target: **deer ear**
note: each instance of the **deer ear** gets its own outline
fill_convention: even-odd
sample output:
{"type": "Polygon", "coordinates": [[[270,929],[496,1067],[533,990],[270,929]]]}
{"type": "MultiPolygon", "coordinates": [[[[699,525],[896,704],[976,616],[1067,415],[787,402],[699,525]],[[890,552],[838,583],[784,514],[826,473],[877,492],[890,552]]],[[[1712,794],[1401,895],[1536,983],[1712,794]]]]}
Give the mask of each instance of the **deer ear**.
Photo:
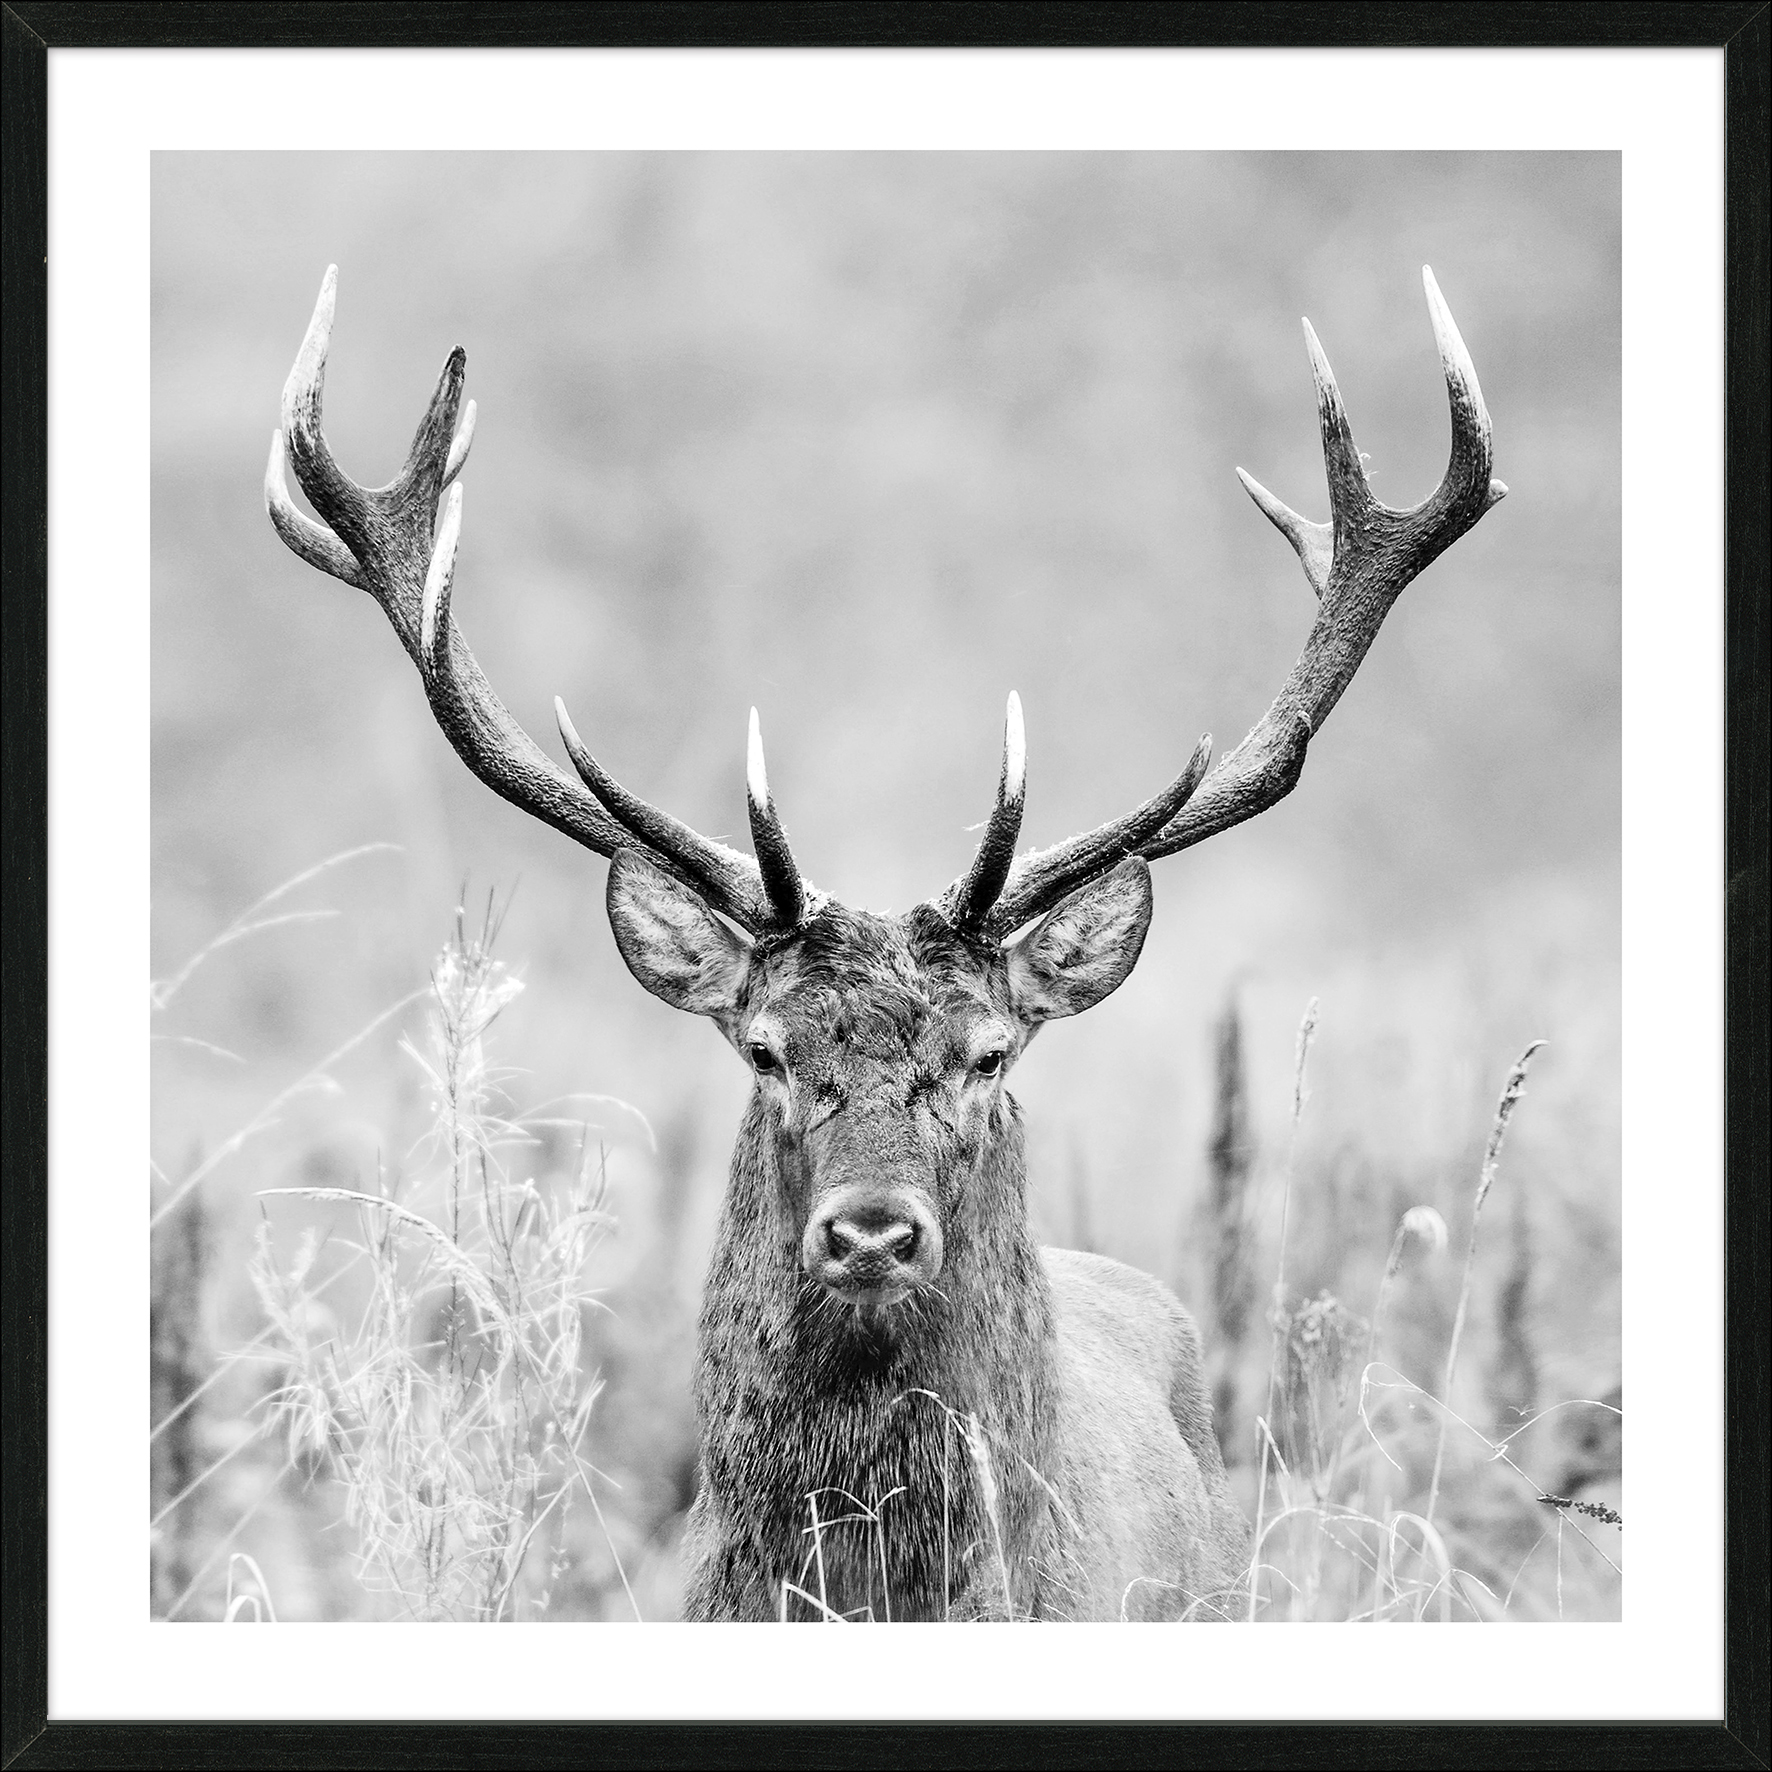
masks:
{"type": "Polygon", "coordinates": [[[722,1019],[736,1007],[751,953],[750,944],[713,915],[698,895],[634,850],[623,849],[614,856],[609,872],[605,904],[620,953],[635,978],[649,991],[676,1008],[722,1019]]]}
{"type": "Polygon", "coordinates": [[[1035,1024],[1080,1013],[1109,996],[1129,975],[1141,952],[1153,909],[1148,865],[1136,854],[1066,897],[1005,953],[1013,1009],[1024,1022],[1035,1024]]]}

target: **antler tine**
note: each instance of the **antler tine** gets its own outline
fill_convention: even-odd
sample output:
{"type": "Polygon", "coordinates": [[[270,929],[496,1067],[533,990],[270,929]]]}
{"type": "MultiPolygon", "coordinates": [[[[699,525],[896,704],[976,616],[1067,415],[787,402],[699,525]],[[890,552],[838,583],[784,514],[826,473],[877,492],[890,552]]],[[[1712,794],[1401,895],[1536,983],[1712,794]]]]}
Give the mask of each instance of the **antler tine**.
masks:
{"type": "Polygon", "coordinates": [[[335,465],[320,425],[326,360],[336,301],[337,266],[328,267],[307,329],[281,394],[281,426],[273,438],[264,487],[267,511],[279,535],[292,550],[318,568],[358,588],[369,588],[354,551],[327,525],[341,513],[350,527],[356,489],[335,465]],[[286,465],[293,452],[298,481],[329,523],[316,522],[296,508],[287,490],[286,465]]]}
{"type": "Polygon", "coordinates": [[[324,373],[336,298],[336,267],[330,267],[283,395],[283,426],[272,447],[265,483],[266,506],[277,533],[301,558],[373,595],[419,670],[433,714],[454,749],[480,779],[513,804],[607,858],[624,848],[643,848],[700,889],[712,907],[755,934],[775,928],[779,919],[755,862],[657,814],[642,832],[632,810],[642,804],[610,784],[618,800],[609,805],[563,771],[537,747],[493,691],[451,617],[451,595],[462,513],[461,471],[473,437],[476,408],[469,402],[459,427],[466,357],[458,346],[447,359],[401,472],[389,486],[372,490],[359,486],[337,469],[321,428],[324,373]],[[322,520],[317,523],[294,508],[285,479],[286,462],[322,520]]]}
{"type": "Polygon", "coordinates": [[[1506,484],[1492,477],[1493,453],[1492,427],[1471,357],[1429,266],[1423,266],[1423,283],[1447,388],[1452,417],[1452,443],[1449,465],[1440,490],[1467,506],[1482,492],[1480,515],[1507,495],[1506,484]]]}
{"type": "Polygon", "coordinates": [[[335,315],[338,271],[335,263],[327,267],[310,321],[280,396],[283,428],[292,435],[315,439],[318,450],[330,465],[331,459],[320,430],[324,378],[331,331],[335,315]]]}
{"type": "Polygon", "coordinates": [[[966,875],[949,892],[945,909],[949,921],[957,928],[971,930],[982,929],[1008,878],[1024,811],[1026,783],[1026,747],[1023,714],[1019,695],[1011,690],[1007,703],[1002,763],[994,806],[974,859],[966,875]]]}
{"type": "Polygon", "coordinates": [[[988,925],[997,936],[1004,937],[1053,906],[1075,888],[1104,873],[1133,853],[1144,853],[1144,846],[1170,823],[1187,804],[1206,775],[1213,752],[1210,734],[1201,737],[1182,774],[1168,787],[1126,815],[1048,850],[1027,855],[1014,871],[1013,883],[992,908],[988,925]]]}
{"type": "Polygon", "coordinates": [[[264,495],[268,515],[278,535],[291,550],[312,565],[354,587],[367,588],[362,572],[350,551],[330,529],[301,512],[289,495],[286,476],[287,453],[283,431],[273,432],[264,484],[264,495]]]}
{"type": "Polygon", "coordinates": [[[464,490],[459,484],[449,490],[435,538],[421,603],[421,639],[422,667],[427,688],[437,690],[452,711],[460,709],[465,735],[472,739],[471,725],[453,668],[449,608],[461,524],[464,490]]]}
{"type": "Polygon", "coordinates": [[[1376,503],[1358,450],[1354,442],[1346,412],[1329,360],[1308,317],[1301,321],[1311,364],[1332,514],[1332,526],[1337,540],[1364,517],[1376,503]]]}
{"type": "Polygon", "coordinates": [[[764,764],[764,737],[753,706],[750,735],[744,749],[744,802],[751,818],[751,847],[757,851],[757,865],[779,929],[797,929],[806,914],[806,891],[775,805],[769,786],[769,772],[764,764]]]}
{"type": "Polygon", "coordinates": [[[629,792],[602,767],[580,738],[561,697],[555,697],[554,708],[563,744],[578,775],[614,818],[650,849],[672,858],[689,881],[711,898],[729,894],[725,879],[733,852],[705,838],[691,827],[629,792]]]}
{"type": "Polygon", "coordinates": [[[806,910],[806,891],[769,789],[758,712],[753,706],[750,712],[747,749],[747,804],[753,844],[765,891],[779,927],[792,930],[803,920],[806,910]]]}
{"type": "Polygon", "coordinates": [[[1334,525],[1311,521],[1294,512],[1252,476],[1240,467],[1235,470],[1242,485],[1262,512],[1287,539],[1298,554],[1314,593],[1320,597],[1327,584],[1333,557],[1334,525]]]}
{"type": "Polygon", "coordinates": [[[348,479],[337,466],[322,430],[324,378],[336,303],[337,266],[328,265],[311,319],[281,394],[281,429],[298,482],[327,526],[359,563],[359,581],[368,538],[364,532],[368,503],[364,490],[348,479]]]}
{"type": "Polygon", "coordinates": [[[1292,544],[1319,602],[1303,651],[1261,720],[1207,775],[1205,743],[1173,789],[1122,820],[1016,863],[988,923],[994,934],[1007,934],[1131,851],[1151,861],[1203,840],[1260,813],[1290,792],[1301,774],[1308,745],[1348,686],[1402,588],[1506,494],[1506,486],[1491,477],[1493,436],[1473,364],[1430,269],[1423,267],[1423,282],[1452,410],[1452,446],[1448,469],[1435,493],[1411,510],[1394,510],[1372,493],[1326,353],[1307,319],[1304,329],[1314,382],[1331,508],[1329,524],[1304,519],[1241,469],[1238,475],[1256,505],[1292,544]]]}
{"type": "Polygon", "coordinates": [[[456,345],[447,358],[400,473],[389,486],[381,490],[389,502],[434,512],[439,495],[462,471],[473,437],[475,413],[471,406],[459,430],[457,422],[462,405],[466,363],[465,349],[456,345]]]}
{"type": "Polygon", "coordinates": [[[477,415],[477,403],[469,399],[463,413],[460,427],[451,443],[441,484],[446,488],[454,482],[464,466],[474,437],[477,415]]]}

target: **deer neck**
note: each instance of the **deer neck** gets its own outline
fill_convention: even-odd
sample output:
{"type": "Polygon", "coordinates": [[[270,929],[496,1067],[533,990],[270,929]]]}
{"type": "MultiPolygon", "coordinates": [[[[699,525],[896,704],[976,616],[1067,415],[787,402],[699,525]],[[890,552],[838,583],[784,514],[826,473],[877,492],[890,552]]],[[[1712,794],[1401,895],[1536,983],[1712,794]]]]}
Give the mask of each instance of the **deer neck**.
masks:
{"type": "Polygon", "coordinates": [[[702,1438],[702,1477],[714,1515],[748,1537],[758,1561],[791,1577],[805,1555],[813,1496],[823,1519],[856,1511],[836,1491],[880,1513],[884,1532],[851,1531],[825,1539],[825,1577],[840,1586],[845,1565],[868,1584],[881,1537],[889,1549],[898,1615],[942,1615],[968,1549],[1002,1539],[1004,1563],[1020,1596],[1045,1525],[1047,1497],[1038,1475],[1052,1471],[1057,1399],[1052,1301],[1027,1218],[1021,1124],[1013,1102],[964,1183],[946,1232],[947,1255],[933,1294],[915,1300],[890,1340],[869,1339],[801,1271],[799,1229],[778,1152],[755,1101],[737,1143],[700,1317],[696,1391],[702,1438]]]}

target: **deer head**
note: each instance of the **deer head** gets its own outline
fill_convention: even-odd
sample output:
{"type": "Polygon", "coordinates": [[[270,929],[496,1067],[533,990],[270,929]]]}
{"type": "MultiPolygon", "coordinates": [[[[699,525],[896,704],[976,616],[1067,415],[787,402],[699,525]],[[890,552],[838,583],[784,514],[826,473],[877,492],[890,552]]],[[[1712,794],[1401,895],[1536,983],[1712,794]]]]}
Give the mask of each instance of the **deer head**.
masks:
{"type": "Polygon", "coordinates": [[[1135,854],[1072,893],[1010,946],[928,904],[896,918],[855,911],[827,899],[792,930],[749,942],[714,916],[695,892],[634,851],[622,851],[611,868],[607,904],[620,951],[640,982],[667,1002],[711,1018],[755,1074],[757,1131],[771,1145],[806,1278],[849,1306],[875,1339],[893,1335],[895,1305],[937,1286],[968,1183],[1009,1128],[1012,1107],[1003,1087],[1016,1058],[1043,1022],[1090,1008],[1131,972],[1151,913],[1149,869],[1135,854]]]}
{"type": "Polygon", "coordinates": [[[1400,590],[1506,492],[1491,476],[1492,435],[1472,364],[1430,271],[1423,279],[1452,409],[1452,459],[1438,490],[1413,510],[1391,510],[1372,495],[1326,356],[1306,321],[1333,515],[1327,524],[1306,521],[1243,473],[1249,495],[1295,547],[1319,603],[1305,646],[1271,704],[1242,741],[1215,765],[1204,737],[1173,783],[1140,806],[1045,852],[1015,855],[1027,783],[1022,711],[1011,694],[994,807],[970,869],[931,901],[892,918],[845,908],[802,876],[770,793],[755,712],[750,719],[747,800],[754,859],[708,839],[626,790],[599,764],[555,702],[570,776],[534,745],[493,692],[452,619],[451,592],[474,407],[461,408],[465,353],[452,351],[400,475],[379,491],[357,486],[337,469],[321,431],[321,395],[337,280],[331,268],[285,390],[265,483],[269,515],[283,541],[304,559],[376,598],[418,668],[435,719],[464,762],[497,793],[611,861],[606,904],[619,949],[636,979],[666,1003],[711,1019],[756,1077],[750,1124],[774,1152],[806,1285],[847,1306],[872,1337],[892,1338],[903,1301],[941,1288],[969,1178],[1013,1122],[1004,1079],[1039,1026],[1101,1002],[1133,969],[1152,914],[1149,864],[1266,810],[1297,784],[1308,745],[1352,678],[1400,590]],[[323,522],[302,515],[286,490],[286,462],[323,522]]]}

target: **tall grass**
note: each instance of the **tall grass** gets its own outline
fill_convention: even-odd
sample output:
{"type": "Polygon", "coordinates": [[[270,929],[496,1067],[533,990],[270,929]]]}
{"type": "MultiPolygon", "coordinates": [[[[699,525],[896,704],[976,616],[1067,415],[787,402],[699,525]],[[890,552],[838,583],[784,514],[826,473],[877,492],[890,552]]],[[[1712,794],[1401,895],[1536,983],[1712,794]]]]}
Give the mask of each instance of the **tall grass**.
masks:
{"type": "Polygon", "coordinates": [[[344,1487],[346,1520],[356,1529],[360,1578],[414,1618],[492,1621],[547,1609],[564,1516],[578,1494],[601,1514],[583,1444],[599,1389],[582,1360],[584,1314],[597,1303],[583,1280],[591,1252],[607,1227],[605,1151],[586,1130],[575,1174],[563,1188],[544,1190],[513,1165],[535,1140],[505,1113],[500,1080],[487,1055],[492,1027],[523,986],[492,953],[495,926],[490,910],[480,933],[470,936],[462,916],[432,970],[428,1044],[404,1044],[432,1091],[431,1171],[407,1200],[383,1180],[375,1193],[329,1186],[262,1190],[354,1208],[358,1235],[350,1250],[368,1266],[371,1296],[353,1324],[315,1310],[307,1282],[320,1241],[317,1229],[305,1230],[288,1265],[279,1264],[268,1223],[261,1230],[251,1274],[286,1367],[271,1413],[294,1458],[327,1465],[344,1487]]]}
{"type": "MultiPolygon", "coordinates": [[[[1491,1123],[1473,1199],[1458,1296],[1437,1396],[1380,1358],[1385,1315],[1412,1246],[1434,1259],[1448,1247],[1446,1222],[1433,1206],[1413,1206],[1399,1219],[1368,1319],[1363,1321],[1330,1291],[1292,1305],[1284,1292],[1285,1206],[1276,1287],[1268,1414],[1257,1421],[1260,1446],[1254,1550],[1249,1579],[1249,1619],[1407,1621],[1565,1616],[1566,1595],[1578,1589],[1583,1614],[1615,1615],[1622,1576],[1615,1530],[1623,1525],[1618,1509],[1553,1494],[1525,1465],[1522,1442],[1539,1422],[1571,1412],[1620,1413],[1611,1401],[1574,1399],[1526,1418],[1510,1431],[1484,1430],[1453,1406],[1453,1389],[1473,1291],[1478,1227],[1531,1060],[1544,1043],[1534,1041],[1509,1071],[1491,1123]],[[1461,1471],[1458,1519],[1441,1518],[1449,1446],[1461,1443],[1469,1457],[1461,1471]],[[1525,1578],[1547,1540],[1556,1549],[1552,1582],[1525,1578]]],[[[1300,1033],[1286,1186],[1290,1196],[1313,1002],[1300,1033]]],[[[1514,1339],[1524,1339],[1519,1302],[1503,1297],[1514,1339]]],[[[1556,1468],[1553,1439],[1538,1450],[1544,1469],[1556,1468]]]]}
{"type": "MultiPolygon", "coordinates": [[[[895,1399],[898,1405],[912,1409],[931,1403],[944,1420],[941,1508],[943,1555],[943,1619],[1009,1622],[1017,1617],[1002,1533],[1001,1490],[989,1434],[975,1412],[956,1408],[933,1391],[916,1386],[895,1399]],[[989,1536],[961,1543],[954,1534],[955,1503],[961,1482],[970,1483],[989,1536]],[[963,1612],[952,1609],[956,1586],[964,1589],[963,1612]],[[976,1586],[967,1579],[977,1567],[989,1572],[976,1586]]],[[[866,1502],[849,1488],[825,1488],[807,1494],[806,1552],[797,1572],[780,1578],[780,1622],[795,1620],[794,1602],[807,1609],[815,1621],[830,1623],[892,1623],[894,1612],[887,1548],[889,1505],[908,1490],[902,1484],[866,1502]],[[826,1576],[827,1536],[839,1532],[860,1534],[869,1564],[877,1562],[880,1580],[878,1595],[854,1610],[840,1613],[832,1607],[826,1576]]],[[[1063,1509],[1062,1498],[1030,1464],[1028,1471],[1047,1487],[1054,1506],[1063,1509]]],[[[855,1489],[868,1488],[866,1473],[856,1473],[855,1489]]]]}
{"type": "MultiPolygon", "coordinates": [[[[225,1619],[275,1620],[276,1594],[258,1561],[231,1546],[265,1507],[283,1498],[290,1482],[336,1495],[360,1584],[378,1614],[429,1620],[499,1620],[543,1615],[569,1559],[568,1517],[587,1507],[635,1617],[639,1613],[607,1524],[585,1441],[600,1389],[585,1354],[585,1325],[598,1304],[587,1275],[607,1230],[608,1145],[590,1118],[511,1113],[507,1075],[492,1062],[495,1027],[523,985],[493,951],[497,923],[491,905],[476,931],[460,912],[424,988],[384,1013],[272,1100],[177,1182],[163,1181],[155,1226],[155,1613],[177,1617],[207,1580],[226,1584],[215,1603],[225,1619]],[[401,1038],[400,1051],[425,1085],[429,1123],[414,1155],[357,1186],[263,1187],[258,1196],[317,1208],[292,1238],[262,1209],[247,1267],[264,1326],[207,1371],[196,1324],[204,1306],[202,1183],[272,1129],[296,1097],[332,1083],[333,1066],[419,998],[428,1010],[423,1038],[401,1038]],[[199,1563],[194,1532],[180,1529],[226,1482],[229,1468],[264,1464],[271,1446],[284,1454],[275,1473],[199,1563]],[[199,1459],[208,1396],[231,1375],[264,1370],[221,1458],[199,1459]],[[530,1171],[544,1136],[577,1145],[569,1171],[530,1171]]],[[[161,1008],[213,952],[245,937],[325,913],[264,914],[287,893],[371,845],[310,869],[265,897],[154,993],[161,1008]]]]}
{"type": "MultiPolygon", "coordinates": [[[[216,1542],[201,1529],[222,1478],[248,1465],[263,1436],[263,1423],[210,1417],[208,1407],[218,1389],[266,1356],[262,1337],[217,1357],[211,1350],[216,1284],[212,1216],[204,1188],[222,1167],[274,1131],[286,1110],[303,1098],[334,1089],[333,1067],[417,999],[414,992],[392,1006],[263,1104],[247,1121],[204,1153],[200,1144],[177,1179],[150,1160],[148,1225],[152,1296],[150,1375],[154,1424],[149,1435],[151,1605],[155,1617],[178,1617],[227,1559],[223,1610],[236,1617],[233,1543],[266,1507],[278,1482],[294,1467],[288,1461],[251,1501],[235,1509],[232,1525],[216,1542]]],[[[295,874],[254,902],[164,978],[150,981],[149,994],[155,1047],[195,1053],[208,1062],[240,1066],[239,1054],[191,1034],[166,1031],[160,1025],[198,972],[225,951],[278,930],[328,921],[338,914],[330,908],[279,909],[293,894],[336,869],[370,856],[398,853],[395,844],[373,843],[339,852],[295,874]]]]}
{"type": "MultiPolygon", "coordinates": [[[[594,1295],[610,1226],[609,1141],[595,1126],[634,1115],[591,1097],[518,1113],[516,1074],[496,1061],[521,1036],[520,981],[495,955],[491,913],[475,931],[459,916],[426,984],[286,1084],[172,1174],[155,1174],[154,1612],[245,1620],[320,1616],[495,1620],[672,1612],[674,1552],[694,1449],[685,1382],[663,1379],[662,1337],[687,1338],[690,1306],[651,1258],[632,1266],[621,1333],[594,1295]],[[346,1056],[396,1048],[423,1088],[423,1136],[326,1183],[262,1171],[303,1149],[293,1104],[331,1094],[346,1056]],[[216,1185],[223,1171],[261,1184],[250,1251],[235,1259],[220,1241],[240,1216],[216,1185]],[[591,1436],[628,1486],[618,1497],[592,1464],[591,1436]]],[[[1230,1462],[1257,1527],[1245,1605],[1251,1619],[1396,1621],[1617,1616],[1621,1590],[1615,1394],[1534,1408],[1540,1375],[1559,1366],[1532,1313],[1534,1161],[1501,1157],[1536,1043],[1510,1071],[1483,1138],[1471,1134],[1465,1216],[1437,1182],[1393,1200],[1383,1218],[1358,1210],[1324,1243],[1342,1156],[1321,1151],[1324,1122],[1368,1102],[1316,1084],[1316,1003],[1295,1040],[1281,1161],[1263,1170],[1253,1126],[1246,1044],[1233,999],[1214,1031],[1216,1103],[1206,1163],[1206,1321],[1230,1462]],[[1476,1236],[1495,1210],[1511,1211],[1513,1242],[1493,1295],[1476,1236]],[[1273,1274],[1266,1373],[1238,1372],[1237,1351],[1262,1359],[1250,1305],[1273,1274]]],[[[805,1566],[783,1574],[783,1614],[832,1617],[822,1573],[832,1534],[863,1534],[878,1551],[880,1593],[857,1618],[892,1618],[885,1550],[900,1499],[856,1472],[845,1488],[808,1497],[805,1566]]],[[[978,1543],[950,1545],[952,1568],[986,1574],[992,1616],[1013,1613],[996,1525],[997,1471],[976,1422],[949,1410],[952,1500],[970,1483],[986,1524],[978,1543]]],[[[286,905],[293,881],[258,904],[155,991],[162,1014],[200,965],[239,940],[320,920],[286,905]]]]}

